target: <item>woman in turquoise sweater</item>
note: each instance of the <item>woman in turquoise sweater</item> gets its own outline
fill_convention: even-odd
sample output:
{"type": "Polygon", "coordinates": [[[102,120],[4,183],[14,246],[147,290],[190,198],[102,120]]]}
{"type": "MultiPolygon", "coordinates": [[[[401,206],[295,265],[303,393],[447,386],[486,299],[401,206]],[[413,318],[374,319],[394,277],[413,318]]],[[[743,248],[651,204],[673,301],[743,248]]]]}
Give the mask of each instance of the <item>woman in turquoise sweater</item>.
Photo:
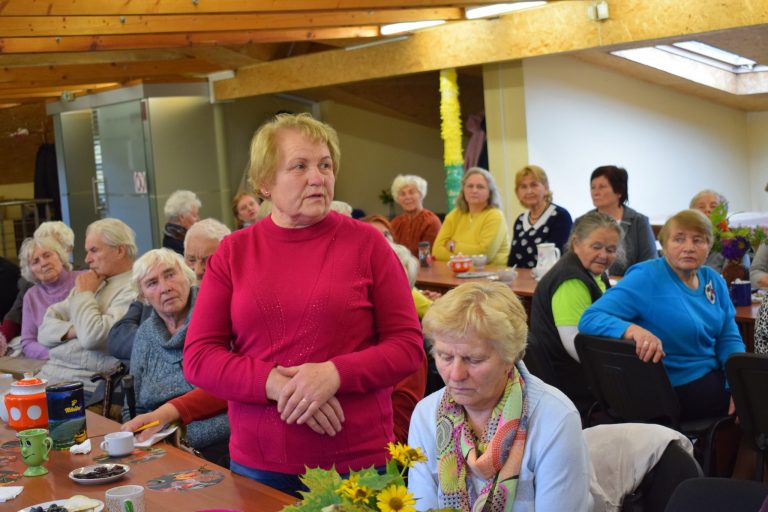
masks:
{"type": "Polygon", "coordinates": [[[506,221],[502,212],[498,189],[492,176],[487,170],[477,167],[472,167],[462,177],[462,190],[456,200],[456,208],[447,215],[434,243],[433,256],[440,261],[446,261],[456,254],[472,255],[485,254],[490,264],[507,265],[510,248],[510,241],[506,221]]]}
{"type": "Polygon", "coordinates": [[[675,215],[666,222],[659,235],[665,257],[640,263],[629,269],[625,277],[584,312],[579,323],[579,331],[588,334],[635,340],[638,356],[648,363],[662,361],[681,404],[682,420],[718,416],[734,412],[723,373],[725,362],[732,353],[745,351],[735,320],[735,310],[730,300],[727,287],[721,276],[704,264],[712,244],[712,225],[700,211],[686,210],[675,215]]]}

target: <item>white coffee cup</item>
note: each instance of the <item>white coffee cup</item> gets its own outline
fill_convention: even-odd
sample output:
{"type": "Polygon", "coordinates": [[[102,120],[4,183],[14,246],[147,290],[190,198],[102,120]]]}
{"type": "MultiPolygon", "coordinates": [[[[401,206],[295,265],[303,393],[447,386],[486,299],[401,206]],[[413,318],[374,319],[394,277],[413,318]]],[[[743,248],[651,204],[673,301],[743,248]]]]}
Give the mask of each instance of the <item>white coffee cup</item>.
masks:
{"type": "Polygon", "coordinates": [[[100,448],[105,451],[111,456],[121,456],[129,454],[134,450],[134,436],[132,432],[115,432],[106,435],[104,439],[100,444],[100,448]]]}
{"type": "Polygon", "coordinates": [[[106,492],[106,505],[108,512],[145,512],[144,497],[144,488],[139,485],[127,485],[108,489],[106,492]]]}

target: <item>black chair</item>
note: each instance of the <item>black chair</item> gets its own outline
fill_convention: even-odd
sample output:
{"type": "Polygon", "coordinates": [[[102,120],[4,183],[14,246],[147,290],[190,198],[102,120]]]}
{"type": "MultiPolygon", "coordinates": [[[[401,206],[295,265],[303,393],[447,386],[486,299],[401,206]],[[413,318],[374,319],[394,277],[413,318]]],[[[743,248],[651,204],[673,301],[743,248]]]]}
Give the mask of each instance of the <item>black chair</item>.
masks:
{"type": "Polygon", "coordinates": [[[663,511],[677,487],[685,480],[702,477],[703,473],[697,461],[684,449],[677,443],[673,442],[669,444],[657,463],[646,475],[636,490],[624,499],[622,506],[622,512],[663,511]]]}
{"type": "Polygon", "coordinates": [[[768,449],[768,357],[749,353],[738,353],[730,356],[726,363],[726,370],[738,416],[741,420],[741,427],[745,434],[752,440],[757,451],[757,457],[754,480],[762,482],[764,473],[765,455],[768,449]]]}
{"type": "Polygon", "coordinates": [[[768,495],[768,485],[759,482],[721,478],[697,478],[687,480],[681,483],[674,492],[666,507],[664,512],[757,512],[768,495]]]}
{"type": "Polygon", "coordinates": [[[702,443],[701,465],[706,475],[712,474],[712,466],[715,432],[724,423],[733,421],[732,417],[711,418],[680,422],[680,404],[662,364],[645,363],[637,357],[634,342],[624,340],[578,334],[575,340],[576,349],[591,389],[601,407],[608,416],[617,421],[655,423],[664,425],[679,431],[688,437],[702,443]]]}
{"type": "Polygon", "coordinates": [[[545,352],[531,336],[529,336],[523,360],[524,363],[529,372],[539,378],[546,383],[557,388],[561,389],[558,377],[549,358],[545,352]]]}

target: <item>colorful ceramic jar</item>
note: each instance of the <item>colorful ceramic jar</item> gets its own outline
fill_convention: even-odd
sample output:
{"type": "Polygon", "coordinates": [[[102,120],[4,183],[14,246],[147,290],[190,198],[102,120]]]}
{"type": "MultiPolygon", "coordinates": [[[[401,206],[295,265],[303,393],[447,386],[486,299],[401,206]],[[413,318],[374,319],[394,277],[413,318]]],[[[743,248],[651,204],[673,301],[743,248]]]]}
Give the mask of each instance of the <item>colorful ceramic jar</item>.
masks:
{"type": "Polygon", "coordinates": [[[8,412],[8,423],[10,427],[18,431],[36,428],[48,429],[48,418],[45,387],[46,388],[47,381],[33,377],[31,373],[25,373],[24,379],[12,383],[10,391],[3,399],[8,412]]]}

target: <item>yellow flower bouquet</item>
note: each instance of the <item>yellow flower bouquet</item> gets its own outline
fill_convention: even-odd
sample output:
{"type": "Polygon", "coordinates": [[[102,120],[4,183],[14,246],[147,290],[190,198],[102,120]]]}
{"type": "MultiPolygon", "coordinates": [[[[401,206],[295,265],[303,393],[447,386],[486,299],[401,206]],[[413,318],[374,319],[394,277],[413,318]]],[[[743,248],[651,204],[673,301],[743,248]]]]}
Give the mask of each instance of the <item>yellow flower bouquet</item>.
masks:
{"type": "Polygon", "coordinates": [[[405,484],[405,471],[419,462],[426,462],[427,458],[419,448],[412,448],[401,443],[389,443],[387,447],[390,457],[384,474],[379,474],[373,466],[359,471],[352,471],[345,480],[341,477],[335,468],[328,470],[316,468],[307,470],[301,479],[309,491],[299,491],[302,496],[302,501],[284,508],[282,512],[368,512],[372,511],[383,512],[415,512],[415,498],[409,493],[405,484]]]}

